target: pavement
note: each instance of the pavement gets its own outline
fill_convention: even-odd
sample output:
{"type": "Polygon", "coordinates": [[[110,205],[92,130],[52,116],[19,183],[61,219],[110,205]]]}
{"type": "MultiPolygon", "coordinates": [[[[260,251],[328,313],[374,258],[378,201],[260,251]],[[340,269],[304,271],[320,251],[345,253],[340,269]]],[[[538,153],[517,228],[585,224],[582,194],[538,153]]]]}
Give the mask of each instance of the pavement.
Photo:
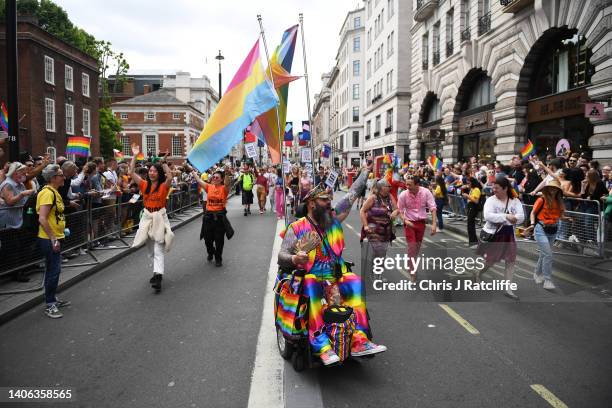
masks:
{"type": "MultiPolygon", "coordinates": [[[[373,359],[349,361],[339,367],[307,369],[299,374],[277,354],[272,318],[271,281],[276,273],[275,260],[280,244],[278,233],[282,227],[273,214],[242,216],[238,198],[231,199],[228,212],[237,235],[226,243],[223,268],[206,263],[203,243],[198,240],[200,222],[190,222],[178,229],[176,246],[167,256],[163,293],[155,295],[148,283],[151,271],[145,249],[135,250],[62,291],[61,296],[74,302],[61,320],[45,319],[41,307],[32,308],[0,326],[0,386],[43,386],[70,387],[76,391],[76,401],[58,405],[69,407],[513,407],[609,407],[612,395],[608,380],[612,377],[612,312],[610,298],[596,289],[608,289],[609,281],[603,272],[600,285],[584,286],[556,275],[557,291],[546,291],[529,280],[534,261],[521,256],[516,273],[521,301],[513,301],[494,291],[477,294],[443,291],[375,291],[369,272],[364,273],[366,296],[374,339],[390,349],[373,359]]],[[[429,257],[457,249],[467,253],[465,236],[449,231],[426,237],[422,251],[429,257]]],[[[355,272],[360,273],[359,217],[355,210],[344,223],[346,244],[345,258],[356,262],[355,272]]],[[[433,270],[419,273],[419,280],[458,282],[467,276],[433,270]]],[[[399,282],[408,278],[404,270],[391,268],[382,275],[389,282],[399,282]]],[[[389,256],[405,253],[405,240],[400,237],[389,251],[389,256]]],[[[499,268],[485,274],[486,282],[499,278],[499,268]]]]}

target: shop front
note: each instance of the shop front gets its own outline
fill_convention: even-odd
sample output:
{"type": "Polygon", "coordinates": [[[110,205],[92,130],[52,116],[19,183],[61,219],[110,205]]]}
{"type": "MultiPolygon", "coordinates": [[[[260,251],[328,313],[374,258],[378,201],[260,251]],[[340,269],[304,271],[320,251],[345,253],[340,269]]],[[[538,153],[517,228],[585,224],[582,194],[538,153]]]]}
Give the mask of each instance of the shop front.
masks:
{"type": "Polygon", "coordinates": [[[459,137],[460,141],[459,152],[459,156],[460,160],[467,161],[472,157],[489,162],[495,160],[495,154],[494,150],[496,143],[493,120],[492,109],[476,114],[459,118],[459,137]]]}

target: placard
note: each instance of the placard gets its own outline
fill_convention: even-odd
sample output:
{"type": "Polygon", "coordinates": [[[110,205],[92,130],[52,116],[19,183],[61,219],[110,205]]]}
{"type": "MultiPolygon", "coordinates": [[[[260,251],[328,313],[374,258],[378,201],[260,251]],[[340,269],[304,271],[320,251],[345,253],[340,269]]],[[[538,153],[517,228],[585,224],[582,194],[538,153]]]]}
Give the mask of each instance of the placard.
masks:
{"type": "Polygon", "coordinates": [[[329,187],[333,189],[337,180],[338,176],[338,174],[336,171],[332,170],[329,174],[325,182],[325,184],[329,187]]]}
{"type": "Polygon", "coordinates": [[[570,150],[570,144],[568,140],[566,139],[561,139],[557,144],[555,150],[555,152],[557,157],[565,157],[570,150]]]}
{"type": "Polygon", "coordinates": [[[311,163],[312,161],[311,149],[309,148],[302,148],[300,154],[301,152],[301,162],[306,163],[311,163]]]}
{"type": "Polygon", "coordinates": [[[291,169],[291,163],[287,160],[286,159],[283,163],[283,172],[286,174],[290,173],[291,169]]]}
{"type": "Polygon", "coordinates": [[[247,143],[249,144],[245,144],[245,148],[247,157],[252,159],[253,158],[257,157],[256,144],[254,143],[247,143]]]}

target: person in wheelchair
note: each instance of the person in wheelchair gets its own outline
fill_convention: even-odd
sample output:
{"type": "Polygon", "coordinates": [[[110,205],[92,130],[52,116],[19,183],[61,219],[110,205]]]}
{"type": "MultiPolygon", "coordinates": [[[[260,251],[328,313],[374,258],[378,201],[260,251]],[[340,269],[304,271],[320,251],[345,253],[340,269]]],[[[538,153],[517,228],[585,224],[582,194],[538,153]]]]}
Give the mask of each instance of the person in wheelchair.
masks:
{"type": "Polygon", "coordinates": [[[301,269],[306,271],[303,283],[303,294],[308,297],[309,312],[308,321],[308,338],[313,355],[318,356],[324,365],[338,363],[340,359],[333,349],[330,337],[326,334],[323,316],[324,308],[322,301],[325,297],[326,286],[336,283],[343,305],[354,309],[355,329],[352,335],[350,353],[352,357],[368,356],[386,351],[386,346],[373,344],[369,339],[370,332],[365,304],[362,298],[362,283],[360,277],[349,271],[342,257],[344,246],[342,223],[347,217],[353,204],[365,188],[370,168],[364,167],[348,193],[333,210],[331,204],[331,192],[322,184],[315,186],[304,199],[307,215],[290,224],[282,234],[283,242],[278,258],[278,265],[285,270],[301,269]],[[296,249],[301,238],[314,232],[319,236],[318,245],[307,253],[296,249]]]}

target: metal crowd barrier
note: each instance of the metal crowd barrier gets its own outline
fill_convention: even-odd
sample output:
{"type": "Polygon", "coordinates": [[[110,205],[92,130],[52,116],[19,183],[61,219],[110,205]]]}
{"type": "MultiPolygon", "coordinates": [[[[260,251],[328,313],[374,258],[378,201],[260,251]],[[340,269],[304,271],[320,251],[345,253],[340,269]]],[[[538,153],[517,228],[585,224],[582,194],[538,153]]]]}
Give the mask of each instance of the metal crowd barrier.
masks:
{"type": "MultiPolygon", "coordinates": [[[[103,200],[103,206],[92,205],[90,200],[85,209],[65,214],[66,227],[70,230],[70,235],[65,238],[62,248],[62,254],[67,255],[76,251],[80,253],[86,251],[92,257],[92,262],[84,263],[63,265],[62,267],[69,267],[93,265],[99,262],[92,250],[127,248],[129,244],[122,239],[137,230],[143,205],[141,199],[135,203],[123,201],[120,196],[115,199],[103,200]],[[99,244],[105,241],[121,242],[124,246],[118,245],[107,247],[99,244]]],[[[44,263],[44,258],[38,246],[36,233],[29,232],[23,229],[0,228],[0,278],[24,269],[33,267],[44,263]]],[[[174,191],[167,201],[167,211],[171,214],[176,215],[182,213],[185,209],[201,204],[201,197],[197,190],[174,191]]],[[[13,207],[11,208],[0,208],[0,220],[3,220],[2,211],[13,211],[17,208],[23,212],[23,207],[13,207]]],[[[0,292],[0,294],[7,294],[10,292],[0,292]]]]}

